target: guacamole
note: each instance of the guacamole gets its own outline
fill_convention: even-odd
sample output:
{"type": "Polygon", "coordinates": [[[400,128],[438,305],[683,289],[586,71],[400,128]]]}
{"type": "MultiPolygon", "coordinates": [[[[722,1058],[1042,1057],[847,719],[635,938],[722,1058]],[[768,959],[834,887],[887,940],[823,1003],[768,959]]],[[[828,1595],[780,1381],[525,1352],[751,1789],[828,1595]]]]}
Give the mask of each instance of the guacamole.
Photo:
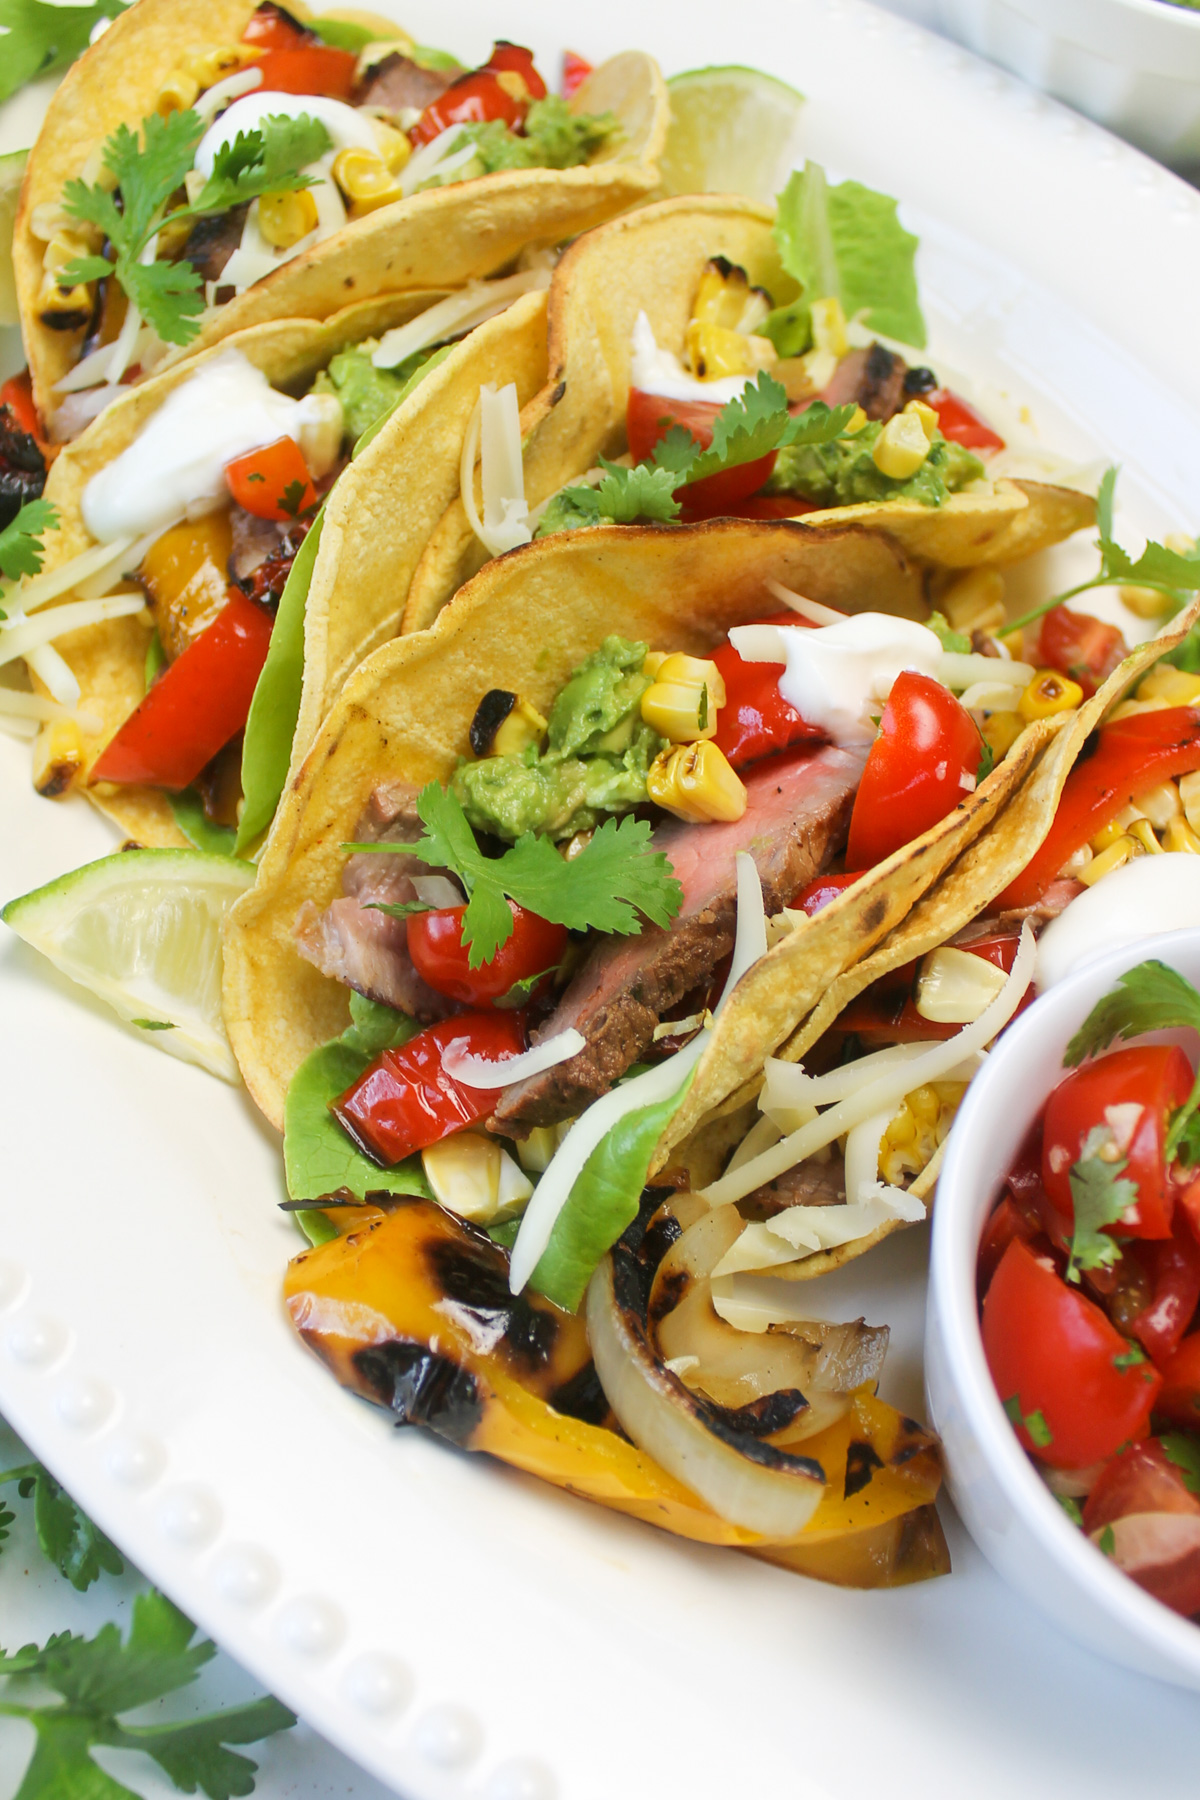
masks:
{"type": "Polygon", "coordinates": [[[511,842],[530,830],[560,841],[598,825],[605,816],[626,812],[647,801],[647,774],[664,741],[640,717],[640,702],[652,679],[642,672],[648,646],[611,636],[572,675],[555,700],[548,719],[545,748],[533,744],[517,755],[493,756],[460,764],[450,784],[472,827],[511,842]]]}
{"type": "Polygon", "coordinates": [[[879,422],[870,422],[851,437],[820,446],[792,446],[780,450],[774,470],[763,491],[772,494],[796,494],[825,507],[904,499],[935,507],[985,472],[982,462],[968,450],[937,434],[922,467],[908,480],[898,481],[885,476],[875,465],[871,454],[883,428],[879,422]]]}
{"type": "Polygon", "coordinates": [[[335,354],[313,384],[313,392],[333,393],[342,404],[347,435],[353,445],[365,432],[382,421],[397,405],[412,376],[433,354],[431,349],[420,350],[393,369],[378,369],[372,364],[371,355],[379,340],[371,339],[335,354]]]}
{"type": "Polygon", "coordinates": [[[561,96],[549,95],[530,104],[520,135],[499,120],[465,123],[450,149],[473,143],[475,154],[465,165],[456,165],[418,185],[418,191],[505,170],[535,168],[565,169],[586,163],[594,153],[620,130],[614,114],[575,114],[561,96]]]}

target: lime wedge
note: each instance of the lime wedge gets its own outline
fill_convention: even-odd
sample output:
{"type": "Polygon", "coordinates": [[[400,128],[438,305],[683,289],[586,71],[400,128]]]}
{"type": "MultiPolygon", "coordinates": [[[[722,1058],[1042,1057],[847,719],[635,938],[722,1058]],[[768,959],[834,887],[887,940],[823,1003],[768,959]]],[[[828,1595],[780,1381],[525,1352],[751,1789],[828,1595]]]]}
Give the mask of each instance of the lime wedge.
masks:
{"type": "Polygon", "coordinates": [[[232,1082],[239,1074],[224,1031],[221,1010],[221,925],[232,903],[253,883],[256,871],[250,863],[195,851],[147,849],[117,853],[85,866],[6,904],[0,919],[69,977],[103,1000],[158,1047],[232,1082]]]}
{"type": "Polygon", "coordinates": [[[669,131],[660,167],[662,190],[667,194],[710,192],[743,194],[769,205],[784,184],[798,154],[797,128],[804,97],[782,81],[749,67],[725,66],[689,71],[668,81],[671,114],[669,131]]]}
{"type": "Polygon", "coordinates": [[[0,326],[13,326],[19,323],[12,255],[12,241],[15,218],[28,151],[20,150],[0,156],[0,326]]]}

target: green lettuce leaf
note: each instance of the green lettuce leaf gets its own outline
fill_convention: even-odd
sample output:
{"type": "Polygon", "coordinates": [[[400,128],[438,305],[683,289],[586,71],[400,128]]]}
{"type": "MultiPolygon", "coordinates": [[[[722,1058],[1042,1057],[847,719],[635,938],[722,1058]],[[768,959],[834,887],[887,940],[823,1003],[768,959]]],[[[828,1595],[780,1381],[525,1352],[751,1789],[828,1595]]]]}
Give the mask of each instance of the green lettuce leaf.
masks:
{"type": "MultiPolygon", "coordinates": [[[[806,300],[838,297],[848,320],[859,314],[868,328],[917,347],[925,346],[926,331],[918,296],[914,259],[918,240],[898,222],[896,200],[850,180],[831,187],[820,164],[807,162],[803,170],[794,171],[778,200],[774,234],[785,271],[801,284],[806,300]]],[[[792,315],[793,334],[800,316],[795,304],[784,311],[792,315]]],[[[770,335],[783,334],[777,311],[770,335]]]]}

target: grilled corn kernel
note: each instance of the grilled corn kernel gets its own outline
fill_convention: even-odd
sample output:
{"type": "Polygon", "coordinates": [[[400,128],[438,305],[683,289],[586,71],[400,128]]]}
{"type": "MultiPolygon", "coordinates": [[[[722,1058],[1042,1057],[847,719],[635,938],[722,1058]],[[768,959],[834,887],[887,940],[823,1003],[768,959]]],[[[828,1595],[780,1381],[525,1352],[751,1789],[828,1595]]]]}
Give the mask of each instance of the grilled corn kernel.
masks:
{"type": "Polygon", "coordinates": [[[66,793],[83,768],[84,756],[82,738],[78,726],[71,720],[58,720],[44,726],[38,734],[33,750],[33,783],[37,792],[47,798],[56,798],[66,793]]]}
{"type": "Polygon", "coordinates": [[[1200,854],[1200,838],[1183,817],[1179,816],[1168,822],[1163,834],[1163,847],[1166,852],[1179,853],[1200,854]]]}
{"type": "Polygon", "coordinates": [[[718,710],[725,700],[724,682],[714,663],[682,654],[675,654],[664,658],[651,686],[641,698],[641,716],[653,729],[673,743],[684,743],[715,736],[718,710]]]}
{"type": "Polygon", "coordinates": [[[1019,712],[1003,710],[991,713],[985,719],[981,728],[983,738],[990,748],[996,761],[1002,760],[1016,741],[1025,725],[1025,720],[1019,712]]]}
{"type": "Polygon", "coordinates": [[[263,236],[269,244],[278,249],[290,248],[316,228],[318,219],[316,203],[309,189],[293,191],[277,191],[265,194],[258,200],[258,223],[263,236]]]}
{"type": "Polygon", "coordinates": [[[955,630],[969,633],[974,631],[993,632],[1004,624],[1006,619],[1004,578],[997,569],[978,567],[957,578],[942,596],[941,608],[955,630]]]}
{"type": "Polygon", "coordinates": [[[648,795],[652,801],[688,822],[733,821],[744,815],[747,803],[746,790],[718,747],[710,742],[702,741],[677,745],[660,754],[651,766],[647,780],[648,795]]]}
{"type": "Polygon", "coordinates": [[[907,403],[903,410],[905,414],[915,416],[920,422],[928,441],[932,443],[940,428],[938,416],[935,410],[917,398],[907,403]]]}
{"type": "Polygon", "coordinates": [[[686,348],[692,372],[702,381],[742,374],[751,374],[772,366],[777,360],[777,353],[769,340],[700,321],[691,321],[686,330],[686,348]]]}
{"type": "Polygon", "coordinates": [[[941,1023],[968,1024],[977,1019],[1003,988],[1006,977],[1004,971],[965,949],[943,945],[925,957],[918,977],[915,1004],[917,1012],[924,1018],[941,1023]]]}
{"type": "Polygon", "coordinates": [[[357,213],[366,213],[403,197],[401,187],[381,156],[366,149],[352,148],[340,151],[333,161],[332,172],[340,189],[357,213]]]}
{"type": "Polygon", "coordinates": [[[794,396],[792,390],[793,384],[788,384],[789,399],[822,392],[828,385],[836,372],[838,359],[832,352],[814,348],[798,359],[789,359],[794,364],[798,364],[806,385],[803,392],[794,396]]]}
{"type": "Polygon", "coordinates": [[[885,1133],[886,1142],[896,1148],[902,1148],[914,1143],[917,1135],[917,1123],[907,1099],[889,1123],[885,1133]]]}
{"type": "Polygon", "coordinates": [[[856,404],[850,419],[845,429],[845,436],[855,435],[863,429],[869,421],[868,416],[860,404],[856,404]]]}
{"type": "Polygon", "coordinates": [[[1126,608],[1140,618],[1150,620],[1159,618],[1172,609],[1174,603],[1170,595],[1151,588],[1136,586],[1126,586],[1119,589],[1120,599],[1126,608]]]}
{"type": "Polygon", "coordinates": [[[1094,854],[1101,854],[1125,835],[1124,825],[1118,819],[1112,821],[1093,836],[1089,843],[1094,854]]]}
{"type": "Polygon", "coordinates": [[[769,300],[762,290],[751,288],[749,279],[744,269],[721,256],[708,261],[699,281],[691,315],[693,321],[740,332],[748,332],[765,317],[769,308],[769,300]]]}
{"type": "Polygon", "coordinates": [[[193,105],[199,94],[199,83],[186,69],[176,69],[167,78],[160,89],[155,104],[155,109],[159,116],[165,119],[178,112],[186,111],[193,105]]]}
{"type": "Polygon", "coordinates": [[[1149,820],[1143,817],[1129,826],[1129,833],[1147,854],[1162,854],[1162,847],[1149,820]]]}
{"type": "Polygon", "coordinates": [[[940,1081],[924,1085],[908,1095],[888,1125],[881,1142],[878,1168],[883,1180],[897,1185],[921,1172],[949,1131],[966,1087],[962,1082],[940,1081]]]}
{"type": "Polygon", "coordinates": [[[371,126],[379,154],[386,168],[393,174],[399,173],[406,165],[412,154],[412,144],[407,135],[378,118],[371,118],[371,126]]]}
{"type": "Polygon", "coordinates": [[[185,67],[187,72],[203,91],[239,71],[252,66],[261,60],[263,52],[249,45],[230,44],[217,47],[205,46],[197,47],[189,53],[185,67]]]}
{"type": "Polygon", "coordinates": [[[311,476],[318,481],[331,472],[338,459],[345,430],[344,414],[341,402],[335,394],[309,394],[306,404],[307,417],[299,427],[297,440],[311,476]]]}
{"type": "Polygon", "coordinates": [[[819,350],[828,352],[840,360],[848,354],[849,346],[846,330],[846,320],[840,300],[835,296],[813,301],[811,308],[811,316],[814,346],[819,350]]]}
{"type": "Polygon", "coordinates": [[[423,1169],[438,1202],[449,1211],[473,1223],[485,1225],[520,1214],[533,1192],[532,1185],[515,1160],[503,1150],[496,1139],[477,1132],[459,1132],[422,1151],[423,1169]]]}
{"type": "Polygon", "coordinates": [[[692,657],[683,653],[672,653],[665,658],[655,673],[656,681],[667,683],[681,683],[687,685],[707,685],[710,704],[718,709],[726,704],[726,692],[724,680],[716,664],[711,660],[692,657]]]}
{"type": "Polygon", "coordinates": [[[1122,866],[1134,856],[1143,853],[1143,848],[1131,835],[1123,834],[1100,854],[1095,855],[1088,864],[1077,872],[1076,878],[1089,887],[1093,885],[1115,869],[1122,866]]]}
{"type": "Polygon", "coordinates": [[[929,453],[930,444],[920,419],[910,412],[895,414],[885,425],[872,451],[872,459],[882,474],[893,480],[907,480],[916,474],[923,465],[929,453]]]}
{"type": "Polygon", "coordinates": [[[1037,673],[1021,695],[1017,708],[1027,722],[1048,717],[1077,707],[1083,699],[1082,687],[1054,670],[1043,669],[1037,673]]]}
{"type": "Polygon", "coordinates": [[[1079,871],[1092,861],[1094,854],[1091,844],[1084,844],[1074,851],[1064,864],[1060,872],[1062,877],[1072,879],[1079,877],[1079,871]]]}
{"type": "Polygon", "coordinates": [[[497,755],[518,755],[532,744],[540,743],[547,730],[547,720],[528,702],[519,698],[495,732],[492,742],[491,753],[497,755]]]}
{"type": "Polygon", "coordinates": [[[1183,671],[1167,663],[1157,663],[1143,678],[1136,691],[1137,701],[1161,700],[1171,707],[1200,704],[1200,676],[1183,671]]]}
{"type": "Polygon", "coordinates": [[[1200,833],[1200,771],[1194,771],[1179,778],[1178,788],[1185,818],[1192,830],[1200,833]]]}
{"type": "Polygon", "coordinates": [[[1174,817],[1180,816],[1183,810],[1178,787],[1173,781],[1168,781],[1135,796],[1135,803],[1140,812],[1158,829],[1164,829],[1174,817]]]}
{"type": "Polygon", "coordinates": [[[648,651],[644,659],[642,672],[652,680],[656,678],[665,662],[667,662],[670,653],[655,651],[648,651]]]}

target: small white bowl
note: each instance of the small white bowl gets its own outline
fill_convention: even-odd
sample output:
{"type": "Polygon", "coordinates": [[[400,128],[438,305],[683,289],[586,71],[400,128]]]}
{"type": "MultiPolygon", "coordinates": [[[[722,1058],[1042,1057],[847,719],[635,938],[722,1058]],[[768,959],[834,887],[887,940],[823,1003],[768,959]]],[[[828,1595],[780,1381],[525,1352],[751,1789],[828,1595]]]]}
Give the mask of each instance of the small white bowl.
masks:
{"type": "Polygon", "coordinates": [[[1177,169],[1200,162],[1200,13],[1159,0],[936,0],[941,28],[955,39],[1082,112],[1177,169]]]}
{"type": "Polygon", "coordinates": [[[1125,971],[1151,956],[1164,960],[1200,987],[1200,928],[1141,940],[1087,963],[1038,1000],[999,1041],[968,1090],[951,1135],[937,1190],[926,1328],[926,1389],[930,1421],[944,1442],[950,1494],[970,1533],[998,1572],[1074,1639],[1122,1665],[1200,1691],[1200,1627],[1172,1613],[1114,1567],[1067,1518],[1032,1466],[1005,1415],[985,1360],[978,1319],[975,1281],[977,1248],[987,1218],[1030,1123],[1063,1073],[1062,1051],[1089,1011],[1125,971]]]}

